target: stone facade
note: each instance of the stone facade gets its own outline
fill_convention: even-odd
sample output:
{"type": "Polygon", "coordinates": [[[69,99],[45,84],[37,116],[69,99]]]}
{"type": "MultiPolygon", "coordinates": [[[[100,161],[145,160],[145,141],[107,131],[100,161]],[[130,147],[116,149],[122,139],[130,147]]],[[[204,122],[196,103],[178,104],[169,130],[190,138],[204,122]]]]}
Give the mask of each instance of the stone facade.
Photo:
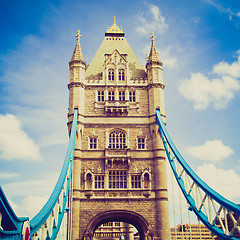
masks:
{"type": "Polygon", "coordinates": [[[71,221],[69,221],[69,229],[71,233],[71,239],[92,239],[95,229],[106,222],[125,222],[131,224],[138,230],[140,239],[170,239],[170,233],[168,215],[168,200],[166,178],[165,153],[157,125],[155,114],[155,109],[159,107],[164,118],[164,88],[162,76],[162,65],[154,41],[154,35],[152,35],[152,44],[145,68],[139,62],[126,40],[123,31],[117,25],[114,18],[114,24],[108,28],[103,41],[91,63],[87,68],[80,44],[80,34],[76,35],[77,43],[71,60],[69,64],[70,69],[68,127],[70,132],[74,108],[78,108],[78,124],[72,181],[72,191],[70,205],[71,211],[71,221]]]}

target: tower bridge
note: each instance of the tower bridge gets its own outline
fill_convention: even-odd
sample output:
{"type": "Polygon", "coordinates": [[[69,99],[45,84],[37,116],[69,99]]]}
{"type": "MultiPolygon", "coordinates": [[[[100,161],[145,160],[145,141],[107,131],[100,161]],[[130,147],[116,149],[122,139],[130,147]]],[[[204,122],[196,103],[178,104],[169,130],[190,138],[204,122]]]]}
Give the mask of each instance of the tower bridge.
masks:
{"type": "Polygon", "coordinates": [[[67,124],[69,132],[69,144],[61,173],[57,183],[49,199],[43,208],[33,219],[23,218],[17,218],[0,187],[0,239],[53,239],[60,238],[76,240],[81,239],[94,239],[94,233],[99,226],[108,222],[123,222],[133,225],[138,231],[140,240],[149,239],[171,239],[169,220],[168,196],[166,164],[168,160],[181,190],[189,206],[189,210],[195,214],[212,233],[222,239],[240,239],[240,207],[234,203],[230,202],[213,190],[195,174],[180,154],[170,137],[165,126],[163,67],[155,43],[155,37],[152,32],[151,45],[145,66],[142,66],[126,40],[123,28],[118,26],[114,17],[114,23],[106,32],[102,43],[88,67],[85,61],[80,42],[80,31],[76,34],[77,42],[69,66],[70,71],[68,120],[67,124]]]}

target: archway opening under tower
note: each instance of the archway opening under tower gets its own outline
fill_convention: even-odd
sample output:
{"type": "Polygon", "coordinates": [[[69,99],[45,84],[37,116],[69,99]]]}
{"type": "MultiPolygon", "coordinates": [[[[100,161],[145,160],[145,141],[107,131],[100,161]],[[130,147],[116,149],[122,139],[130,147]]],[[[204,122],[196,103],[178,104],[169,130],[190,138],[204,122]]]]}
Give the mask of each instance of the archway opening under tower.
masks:
{"type": "Polygon", "coordinates": [[[145,219],[140,215],[136,213],[131,211],[119,210],[115,210],[111,211],[107,211],[99,214],[92,219],[88,225],[85,235],[84,239],[93,239],[93,238],[98,240],[102,239],[107,240],[113,239],[126,240],[134,240],[134,233],[135,235],[135,239],[143,240],[148,239],[152,239],[153,235],[149,225],[145,219]],[[114,230],[114,228],[122,231],[114,235],[113,232],[108,231],[109,229],[114,230]],[[105,229],[106,231],[104,235],[105,229]]]}
{"type": "Polygon", "coordinates": [[[139,238],[139,234],[135,227],[132,225],[128,223],[124,222],[106,222],[99,226],[98,227],[95,231],[94,234],[94,240],[138,240],[139,238]]]}

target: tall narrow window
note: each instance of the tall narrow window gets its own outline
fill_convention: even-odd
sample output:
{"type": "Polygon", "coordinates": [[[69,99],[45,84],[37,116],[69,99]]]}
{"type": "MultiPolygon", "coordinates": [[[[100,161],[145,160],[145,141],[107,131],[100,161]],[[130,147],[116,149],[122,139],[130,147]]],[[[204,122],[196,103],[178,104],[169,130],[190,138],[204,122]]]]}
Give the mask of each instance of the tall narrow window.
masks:
{"type": "Polygon", "coordinates": [[[134,188],[141,188],[141,176],[139,175],[134,175],[132,176],[131,177],[131,187],[134,188]]]}
{"type": "Polygon", "coordinates": [[[141,137],[139,137],[138,140],[138,149],[145,149],[145,138],[141,137]]]}
{"type": "Polygon", "coordinates": [[[103,189],[104,187],[104,176],[102,175],[97,175],[99,176],[95,176],[95,189],[103,189]]]}
{"type": "Polygon", "coordinates": [[[95,137],[90,137],[89,140],[89,148],[92,149],[97,149],[97,138],[95,137]]]}
{"type": "Polygon", "coordinates": [[[121,149],[126,147],[126,134],[122,131],[114,131],[109,134],[109,148],[119,148],[121,149]]]}
{"type": "Polygon", "coordinates": [[[129,101],[132,102],[136,102],[136,100],[135,91],[130,91],[129,94],[129,101]]]}
{"type": "Polygon", "coordinates": [[[98,91],[98,102],[104,102],[104,91],[98,91]]]}
{"type": "Polygon", "coordinates": [[[110,101],[114,101],[115,99],[115,92],[113,91],[108,91],[108,100],[110,101]]]}
{"type": "Polygon", "coordinates": [[[125,101],[125,92],[123,91],[119,91],[119,101],[125,101]]]}
{"type": "Polygon", "coordinates": [[[118,75],[119,79],[119,81],[124,81],[125,79],[125,73],[124,69],[119,69],[118,75]]]}
{"type": "Polygon", "coordinates": [[[109,171],[109,188],[112,189],[127,188],[127,173],[126,171],[122,171],[118,170],[119,171],[113,170],[115,171],[109,171]]]}
{"type": "Polygon", "coordinates": [[[110,81],[114,81],[114,69],[109,69],[108,72],[108,80],[110,81]]]}

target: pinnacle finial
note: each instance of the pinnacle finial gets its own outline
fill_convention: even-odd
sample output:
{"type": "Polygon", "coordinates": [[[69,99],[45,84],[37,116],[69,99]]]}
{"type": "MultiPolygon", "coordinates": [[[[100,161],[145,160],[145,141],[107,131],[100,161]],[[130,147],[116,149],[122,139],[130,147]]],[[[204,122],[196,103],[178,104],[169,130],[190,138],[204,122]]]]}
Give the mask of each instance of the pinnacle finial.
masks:
{"type": "Polygon", "coordinates": [[[154,37],[154,32],[151,33],[153,34],[149,37],[152,39],[153,42],[156,37],[155,35],[154,37]]]}
{"type": "Polygon", "coordinates": [[[107,25],[107,33],[123,33],[123,29],[121,25],[121,28],[118,27],[116,23],[116,19],[115,15],[113,19],[114,21],[114,22],[112,26],[109,28],[107,25]]]}
{"type": "Polygon", "coordinates": [[[81,35],[80,34],[80,30],[78,30],[77,33],[78,34],[74,36],[78,39],[77,40],[81,39],[79,38],[83,36],[81,35]]]}

